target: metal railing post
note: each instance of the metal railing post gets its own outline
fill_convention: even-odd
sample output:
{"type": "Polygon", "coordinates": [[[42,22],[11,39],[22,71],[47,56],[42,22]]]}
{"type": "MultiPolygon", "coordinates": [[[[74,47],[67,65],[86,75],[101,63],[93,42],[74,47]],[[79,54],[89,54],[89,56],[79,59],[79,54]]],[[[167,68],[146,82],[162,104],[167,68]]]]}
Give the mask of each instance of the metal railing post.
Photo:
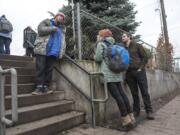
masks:
{"type": "Polygon", "coordinates": [[[90,89],[91,95],[92,109],[92,125],[94,129],[96,126],[96,118],[95,114],[96,116],[95,111],[95,103],[94,105],[95,102],[104,103],[108,100],[109,96],[108,97],[107,82],[105,79],[104,82],[104,90],[103,88],[105,96],[103,99],[98,99],[94,98],[94,84],[92,76],[96,75],[100,75],[103,76],[104,79],[104,75],[102,73],[98,72],[93,72],[95,73],[90,73],[90,89]]]}
{"type": "Polygon", "coordinates": [[[11,99],[12,111],[12,120],[14,123],[18,121],[18,113],[17,110],[18,106],[17,102],[18,104],[17,93],[17,74],[16,70],[11,68],[10,70],[11,74],[11,95],[12,101],[11,99]]]}
{"type": "Polygon", "coordinates": [[[89,78],[90,76],[90,86],[91,100],[92,114],[92,127],[95,128],[96,126],[96,122],[95,109],[94,101],[92,100],[94,97],[93,83],[92,77],[90,74],[89,78]]]}
{"type": "Polygon", "coordinates": [[[17,99],[17,74],[16,70],[12,68],[10,69],[3,70],[0,65],[0,135],[5,135],[6,133],[6,125],[12,126],[14,124],[18,121],[17,102],[18,102],[17,99]],[[7,119],[5,116],[5,90],[4,92],[5,86],[4,88],[5,82],[5,76],[7,73],[11,73],[11,99],[12,97],[11,101],[12,115],[12,120],[7,119]]]}
{"type": "Polygon", "coordinates": [[[6,125],[2,122],[5,115],[4,113],[5,113],[4,98],[4,84],[5,80],[4,76],[0,73],[0,135],[5,135],[6,125]]]}

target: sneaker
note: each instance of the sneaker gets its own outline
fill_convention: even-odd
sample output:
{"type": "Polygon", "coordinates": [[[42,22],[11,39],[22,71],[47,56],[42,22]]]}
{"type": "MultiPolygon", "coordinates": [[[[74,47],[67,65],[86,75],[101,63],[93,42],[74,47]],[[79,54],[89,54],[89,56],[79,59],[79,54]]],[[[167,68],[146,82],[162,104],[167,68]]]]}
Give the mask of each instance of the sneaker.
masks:
{"type": "Polygon", "coordinates": [[[42,94],[43,86],[41,85],[37,85],[34,92],[32,92],[32,95],[38,95],[42,94]]]}
{"type": "Polygon", "coordinates": [[[32,91],[32,95],[41,95],[42,93],[42,88],[41,87],[37,87],[33,93],[32,91]]]}
{"type": "Polygon", "coordinates": [[[46,85],[44,85],[43,88],[43,93],[48,94],[52,94],[53,92],[53,90],[49,89],[50,88],[46,85]]]}
{"type": "Polygon", "coordinates": [[[154,120],[155,118],[153,113],[152,112],[148,112],[147,115],[147,119],[150,120],[154,120]]]}

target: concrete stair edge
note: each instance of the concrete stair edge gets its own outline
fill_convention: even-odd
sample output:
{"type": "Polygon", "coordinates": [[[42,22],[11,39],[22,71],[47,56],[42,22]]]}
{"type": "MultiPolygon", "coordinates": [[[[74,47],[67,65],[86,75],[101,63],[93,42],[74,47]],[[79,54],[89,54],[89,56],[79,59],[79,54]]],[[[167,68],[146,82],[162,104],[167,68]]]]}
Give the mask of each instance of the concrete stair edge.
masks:
{"type": "MultiPolygon", "coordinates": [[[[58,101],[46,103],[30,106],[29,106],[18,108],[18,115],[19,121],[18,119],[17,125],[22,124],[29,122],[36,121],[45,118],[60,114],[71,111],[74,109],[74,102],[72,101],[64,100],[60,100],[62,101],[58,101]]],[[[11,118],[11,110],[7,110],[6,112],[6,116],[7,118],[11,118]]]]}
{"type": "MultiPolygon", "coordinates": [[[[34,92],[34,89],[35,83],[27,83],[23,84],[18,84],[17,88],[18,86],[18,94],[22,94],[31,93],[33,90],[34,92]]],[[[5,87],[5,96],[11,95],[11,85],[10,84],[6,84],[5,87]]]]}
{"type": "Polygon", "coordinates": [[[6,133],[8,134],[6,135],[51,135],[55,134],[64,130],[66,130],[80,124],[84,122],[85,118],[84,113],[82,112],[73,111],[71,112],[66,113],[59,115],[57,115],[52,117],[37,121],[30,123],[25,124],[17,126],[13,128],[13,127],[8,129],[6,133]]]}
{"type": "Polygon", "coordinates": [[[0,54],[0,59],[8,59],[12,60],[10,59],[15,60],[25,60],[28,61],[26,60],[31,61],[34,59],[31,57],[25,56],[11,55],[0,54]]]}
{"type": "MultiPolygon", "coordinates": [[[[31,105],[40,104],[44,103],[51,102],[59,100],[63,100],[65,98],[65,94],[64,91],[56,91],[52,94],[48,94],[36,95],[32,95],[31,93],[29,94],[22,94],[18,95],[18,107],[31,106],[31,105]]],[[[11,96],[7,96],[5,97],[6,109],[10,109],[11,107],[11,96]]]]}

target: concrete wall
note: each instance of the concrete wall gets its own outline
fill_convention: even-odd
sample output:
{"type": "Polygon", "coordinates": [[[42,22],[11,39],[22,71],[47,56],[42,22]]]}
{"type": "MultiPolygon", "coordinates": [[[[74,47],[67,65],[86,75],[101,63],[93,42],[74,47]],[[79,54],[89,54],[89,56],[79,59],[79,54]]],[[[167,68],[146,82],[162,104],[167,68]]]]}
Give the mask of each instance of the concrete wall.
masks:
{"type": "MultiPolygon", "coordinates": [[[[164,71],[156,70],[147,70],[147,74],[149,90],[150,95],[152,100],[172,92],[173,91],[179,88],[180,88],[180,73],[169,73],[164,71]]],[[[90,80],[88,75],[74,65],[66,61],[60,61],[62,62],[56,64],[56,67],[62,72],[68,76],[70,80],[74,82],[78,87],[82,89],[85,94],[90,97],[91,97],[90,88],[90,80]]],[[[75,101],[76,105],[76,109],[79,110],[85,111],[87,114],[87,121],[90,122],[91,120],[91,104],[72,87],[64,78],[55,72],[54,73],[56,74],[54,74],[58,89],[62,89],[65,90],[67,100],[68,99],[72,99],[75,101]]],[[[110,97],[106,103],[95,103],[96,118],[96,122],[101,124],[104,120],[110,119],[115,115],[119,115],[119,111],[115,102],[113,98],[110,95],[110,97]]],[[[83,67],[90,72],[97,72],[98,70],[98,65],[93,62],[89,61],[79,61],[78,63],[83,67]]],[[[103,93],[103,86],[99,78],[94,78],[95,88],[95,96],[101,98],[103,98],[104,94],[103,93]]],[[[128,86],[123,86],[127,95],[130,100],[130,101],[132,105],[132,99],[128,86]]]]}

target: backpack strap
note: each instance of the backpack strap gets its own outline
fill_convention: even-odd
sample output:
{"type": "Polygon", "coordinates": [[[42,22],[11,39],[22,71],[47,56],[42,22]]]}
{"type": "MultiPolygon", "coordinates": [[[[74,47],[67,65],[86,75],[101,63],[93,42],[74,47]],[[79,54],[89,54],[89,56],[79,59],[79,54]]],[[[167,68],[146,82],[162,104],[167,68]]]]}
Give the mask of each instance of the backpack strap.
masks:
{"type": "Polygon", "coordinates": [[[106,44],[105,45],[109,46],[112,45],[110,42],[104,39],[102,42],[106,44]]]}

